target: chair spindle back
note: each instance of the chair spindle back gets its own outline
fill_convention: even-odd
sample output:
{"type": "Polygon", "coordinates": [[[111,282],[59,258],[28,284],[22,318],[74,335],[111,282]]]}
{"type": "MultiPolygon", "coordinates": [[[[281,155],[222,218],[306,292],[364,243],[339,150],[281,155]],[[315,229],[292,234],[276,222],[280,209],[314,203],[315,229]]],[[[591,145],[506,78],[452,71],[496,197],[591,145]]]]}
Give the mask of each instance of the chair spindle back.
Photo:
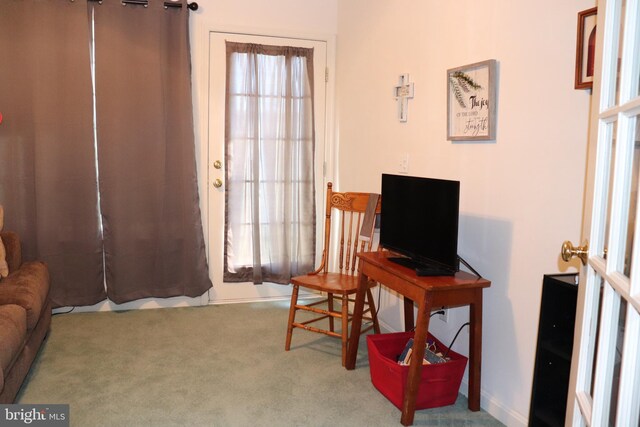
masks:
{"type": "MultiPolygon", "coordinates": [[[[330,270],[329,263],[332,228],[332,216],[333,214],[333,225],[336,229],[338,242],[337,252],[337,267],[334,272],[352,275],[357,273],[357,252],[375,250],[373,239],[361,239],[361,228],[371,193],[349,192],[332,192],[332,183],[328,183],[326,206],[325,231],[325,238],[321,268],[325,273],[330,270]]],[[[380,214],[380,201],[378,197],[375,213],[380,214]]],[[[372,236],[375,223],[373,220],[368,235],[372,236]]]]}

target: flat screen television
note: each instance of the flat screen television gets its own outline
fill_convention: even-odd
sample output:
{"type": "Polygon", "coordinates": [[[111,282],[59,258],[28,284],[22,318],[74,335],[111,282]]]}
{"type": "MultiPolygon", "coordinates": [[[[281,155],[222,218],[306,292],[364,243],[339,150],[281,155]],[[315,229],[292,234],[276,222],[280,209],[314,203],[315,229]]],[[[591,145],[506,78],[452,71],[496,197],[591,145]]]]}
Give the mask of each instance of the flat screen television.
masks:
{"type": "Polygon", "coordinates": [[[401,255],[397,257],[391,257],[392,261],[414,269],[419,276],[453,275],[459,268],[457,249],[458,235],[460,182],[448,180],[401,175],[383,174],[381,193],[380,244],[385,248],[401,255]]]}

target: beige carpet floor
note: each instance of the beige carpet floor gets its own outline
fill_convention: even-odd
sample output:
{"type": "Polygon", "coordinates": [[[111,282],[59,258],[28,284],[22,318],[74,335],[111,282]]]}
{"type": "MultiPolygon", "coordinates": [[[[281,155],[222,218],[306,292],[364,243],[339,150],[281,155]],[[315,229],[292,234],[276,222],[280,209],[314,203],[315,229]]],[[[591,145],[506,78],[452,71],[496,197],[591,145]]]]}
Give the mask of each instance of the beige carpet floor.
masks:
{"type": "MultiPolygon", "coordinates": [[[[375,389],[371,384],[365,340],[361,342],[356,370],[348,371],[341,367],[339,340],[299,330],[294,331],[292,350],[285,353],[284,344],[288,303],[253,303],[202,307],[93,313],[73,313],[54,316],[50,334],[20,393],[18,403],[69,403],[71,426],[400,426],[400,411],[375,389]]],[[[497,426],[502,425],[483,411],[469,412],[465,398],[460,394],[455,405],[416,412],[415,426],[497,426]]]]}

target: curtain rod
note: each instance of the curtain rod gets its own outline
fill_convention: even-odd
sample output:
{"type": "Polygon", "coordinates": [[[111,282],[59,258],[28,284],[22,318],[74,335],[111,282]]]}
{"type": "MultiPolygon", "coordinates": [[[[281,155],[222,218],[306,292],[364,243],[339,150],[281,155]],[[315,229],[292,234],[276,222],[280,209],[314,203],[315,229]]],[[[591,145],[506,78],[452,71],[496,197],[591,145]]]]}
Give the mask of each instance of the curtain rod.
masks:
{"type": "MultiPolygon", "coordinates": [[[[180,8],[182,7],[182,3],[178,2],[165,1],[164,3],[164,7],[167,8],[172,7],[176,8],[180,8]]],[[[193,11],[199,10],[198,9],[198,4],[195,2],[190,2],[192,3],[187,3],[188,10],[189,9],[193,11]]],[[[127,3],[125,2],[130,1],[132,0],[123,0],[123,3],[127,3]]]]}
{"type": "MultiPolygon", "coordinates": [[[[126,6],[127,4],[142,5],[147,8],[148,4],[148,0],[121,0],[121,3],[126,6]]],[[[164,9],[173,8],[182,8],[182,3],[178,2],[170,1],[164,1],[164,9]]],[[[198,3],[192,2],[187,4],[188,9],[194,11],[198,10],[198,3]]],[[[91,1],[96,1],[101,4],[103,0],[88,0],[91,1]]],[[[73,1],[75,0],[70,0],[73,1]]]]}

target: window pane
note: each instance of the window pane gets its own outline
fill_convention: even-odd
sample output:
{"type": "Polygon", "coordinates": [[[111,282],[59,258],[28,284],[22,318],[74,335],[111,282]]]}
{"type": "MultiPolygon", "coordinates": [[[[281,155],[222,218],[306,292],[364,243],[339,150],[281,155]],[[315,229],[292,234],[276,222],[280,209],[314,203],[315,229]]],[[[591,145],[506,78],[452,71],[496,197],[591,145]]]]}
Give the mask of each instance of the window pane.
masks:
{"type": "Polygon", "coordinates": [[[607,138],[610,142],[609,151],[609,165],[608,174],[605,178],[609,181],[602,188],[606,188],[607,200],[604,232],[604,238],[601,242],[602,247],[599,247],[597,253],[606,256],[606,246],[608,245],[611,208],[611,204],[613,187],[613,176],[615,164],[616,142],[615,136],[617,132],[617,122],[606,124],[607,128],[607,138]]]}
{"type": "Polygon", "coordinates": [[[588,352],[588,360],[591,360],[591,370],[585,374],[587,374],[587,383],[591,383],[590,391],[590,395],[593,399],[594,392],[595,378],[596,360],[595,353],[598,346],[598,342],[600,337],[600,326],[602,321],[601,317],[602,297],[603,296],[604,280],[602,277],[599,277],[600,285],[595,309],[597,310],[597,321],[594,326],[595,326],[595,338],[593,342],[589,347],[588,352]]]}
{"type": "Polygon", "coordinates": [[[640,96],[640,89],[639,91],[640,83],[640,25],[635,25],[633,29],[634,33],[631,37],[635,39],[632,43],[635,48],[633,55],[634,60],[631,73],[636,78],[632,78],[631,85],[632,83],[631,92],[632,96],[640,96]]]}
{"type": "Polygon", "coordinates": [[[605,46],[603,53],[602,73],[603,77],[602,84],[602,106],[606,109],[618,104],[619,96],[619,78],[621,47],[622,42],[623,14],[621,13],[625,6],[626,0],[613,0],[605,6],[612,12],[607,17],[608,21],[614,23],[620,21],[621,32],[610,35],[612,40],[604,40],[605,46]],[[611,76],[608,80],[605,76],[611,76]],[[611,9],[608,8],[611,4],[611,9]]]}
{"type": "Polygon", "coordinates": [[[617,54],[612,57],[617,58],[615,66],[616,68],[616,79],[615,104],[618,105],[620,104],[620,77],[621,57],[623,50],[624,46],[624,31],[625,27],[624,23],[624,19],[626,7],[626,0],[621,0],[621,5],[619,10],[620,16],[619,14],[620,23],[619,42],[617,54]]]}
{"type": "MultiPolygon", "coordinates": [[[[626,85],[622,89],[623,93],[619,94],[617,103],[622,104],[626,103],[639,95],[640,59],[640,6],[637,2],[630,2],[622,1],[621,8],[621,12],[624,20],[621,21],[620,38],[620,49],[618,56],[626,55],[623,63],[619,60],[618,68],[624,67],[627,74],[621,78],[626,85]],[[627,48],[631,51],[623,53],[622,48],[627,48]],[[625,36],[624,32],[628,33],[625,36]]],[[[618,73],[618,78],[620,81],[620,76],[618,73]]]]}
{"type": "Polygon", "coordinates": [[[614,427],[616,419],[618,396],[618,392],[620,381],[620,371],[624,338],[627,303],[622,297],[621,300],[620,309],[618,313],[617,332],[616,342],[615,357],[613,372],[612,389],[610,405],[609,425],[614,427]]]}
{"type": "Polygon", "coordinates": [[[629,200],[629,208],[627,226],[627,233],[625,254],[624,267],[624,274],[628,277],[630,277],[630,268],[631,258],[633,254],[633,249],[635,226],[637,212],[638,190],[638,181],[640,177],[640,135],[638,132],[637,125],[640,121],[638,121],[636,116],[634,128],[636,129],[634,133],[635,134],[632,141],[633,147],[633,151],[631,169],[631,176],[629,200]]]}

